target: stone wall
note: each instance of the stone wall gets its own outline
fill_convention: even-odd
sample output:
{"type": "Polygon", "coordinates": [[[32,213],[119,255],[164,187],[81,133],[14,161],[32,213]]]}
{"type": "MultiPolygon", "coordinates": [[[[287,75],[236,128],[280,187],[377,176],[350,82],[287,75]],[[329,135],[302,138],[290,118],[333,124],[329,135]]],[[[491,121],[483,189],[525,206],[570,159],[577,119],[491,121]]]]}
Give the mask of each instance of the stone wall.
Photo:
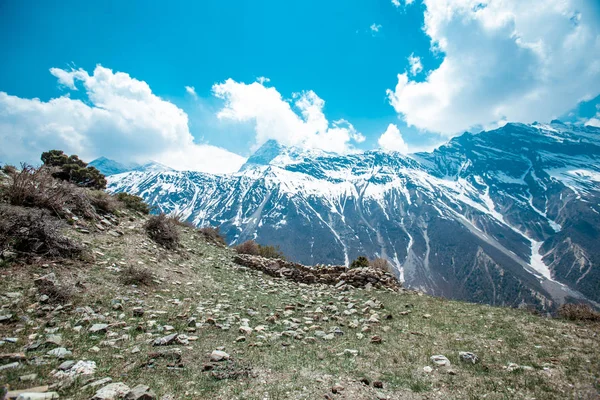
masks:
{"type": "Polygon", "coordinates": [[[344,285],[350,285],[359,288],[388,288],[394,290],[399,290],[402,286],[396,277],[382,270],[371,268],[360,268],[350,269],[344,266],[320,266],[310,267],[288,261],[277,259],[270,259],[258,256],[239,254],[234,257],[234,262],[238,264],[252,269],[261,271],[271,276],[285,278],[296,282],[308,284],[326,284],[341,287],[344,285]]]}

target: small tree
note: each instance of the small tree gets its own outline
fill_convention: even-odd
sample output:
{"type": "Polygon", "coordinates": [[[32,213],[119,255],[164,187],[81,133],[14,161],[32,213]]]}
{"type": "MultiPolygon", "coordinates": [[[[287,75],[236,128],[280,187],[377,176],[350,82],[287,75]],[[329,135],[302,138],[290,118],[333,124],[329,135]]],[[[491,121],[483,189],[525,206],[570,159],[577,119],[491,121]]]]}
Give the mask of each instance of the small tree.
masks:
{"type": "Polygon", "coordinates": [[[351,269],[358,268],[364,268],[369,267],[369,260],[364,256],[359,256],[358,258],[351,262],[350,267],[351,269]]]}
{"type": "Polygon", "coordinates": [[[53,170],[52,177],[70,182],[82,187],[98,189],[105,189],[107,181],[104,175],[93,166],[89,166],[76,155],[67,156],[63,151],[57,150],[52,150],[42,153],[41,159],[45,166],[53,170]]]}

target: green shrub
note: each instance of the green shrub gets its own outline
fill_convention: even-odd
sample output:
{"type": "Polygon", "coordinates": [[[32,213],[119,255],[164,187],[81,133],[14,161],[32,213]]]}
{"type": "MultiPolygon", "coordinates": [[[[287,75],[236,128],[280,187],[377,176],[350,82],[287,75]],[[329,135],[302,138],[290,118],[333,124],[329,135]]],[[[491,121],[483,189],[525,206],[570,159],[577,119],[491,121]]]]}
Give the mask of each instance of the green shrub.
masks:
{"type": "Polygon", "coordinates": [[[91,203],[98,212],[105,213],[115,213],[119,208],[119,202],[111,195],[103,191],[99,190],[94,190],[89,192],[89,198],[91,203]]]}
{"type": "Polygon", "coordinates": [[[167,217],[163,212],[161,214],[150,217],[144,226],[149,237],[157,243],[168,249],[176,249],[180,243],[180,239],[176,221],[172,218],[167,217]]]}
{"type": "Polygon", "coordinates": [[[351,269],[358,268],[364,268],[369,267],[369,260],[364,256],[359,256],[358,258],[351,262],[350,267],[351,269]]]}
{"type": "Polygon", "coordinates": [[[41,159],[45,167],[51,168],[53,177],[76,184],[77,186],[98,189],[105,189],[107,183],[105,176],[98,171],[95,167],[89,166],[76,155],[67,156],[63,151],[57,150],[52,150],[42,153],[41,159]]]}
{"type": "Polygon", "coordinates": [[[135,211],[139,212],[143,214],[149,214],[150,210],[149,204],[148,206],[141,197],[133,195],[123,192],[116,194],[116,198],[124,204],[126,208],[135,211]]]}

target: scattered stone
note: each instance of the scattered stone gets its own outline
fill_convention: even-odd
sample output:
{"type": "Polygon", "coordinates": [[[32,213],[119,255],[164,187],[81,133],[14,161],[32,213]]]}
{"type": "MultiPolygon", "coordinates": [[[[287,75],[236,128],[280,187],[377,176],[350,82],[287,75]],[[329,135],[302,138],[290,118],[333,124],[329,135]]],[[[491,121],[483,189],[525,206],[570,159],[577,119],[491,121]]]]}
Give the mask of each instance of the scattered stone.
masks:
{"type": "Polygon", "coordinates": [[[139,307],[137,307],[132,309],[133,315],[135,317],[141,317],[143,316],[145,312],[143,308],[139,307]]]}
{"type": "Polygon", "coordinates": [[[429,314],[424,314],[423,317],[425,319],[430,319],[431,317],[431,315],[429,314]]]}
{"type": "Polygon", "coordinates": [[[71,356],[72,352],[63,347],[59,347],[54,349],[47,352],[48,355],[55,357],[59,359],[63,359],[71,356]]]}
{"type": "Polygon", "coordinates": [[[126,395],[125,400],[152,400],[156,399],[156,395],[148,386],[142,385],[137,385],[126,395]]]}
{"type": "Polygon", "coordinates": [[[230,359],[230,355],[223,351],[218,350],[214,350],[211,354],[210,357],[211,361],[219,362],[220,361],[228,360],[230,359]]]}
{"type": "Polygon", "coordinates": [[[58,393],[54,392],[39,393],[33,392],[24,392],[19,395],[16,399],[17,400],[41,400],[58,399],[59,397],[58,393]]]}
{"type": "Polygon", "coordinates": [[[4,323],[8,322],[12,319],[13,315],[11,314],[7,314],[3,315],[0,315],[0,323],[4,323]]]}
{"type": "Polygon", "coordinates": [[[107,331],[108,325],[108,324],[99,323],[99,324],[93,324],[89,331],[91,333],[104,333],[107,331]]]}
{"type": "Polygon", "coordinates": [[[350,349],[344,349],[344,350],[343,354],[346,355],[356,356],[360,353],[359,352],[358,350],[350,349]]]}
{"type": "Polygon", "coordinates": [[[25,375],[19,377],[19,381],[24,382],[31,381],[36,379],[38,375],[34,373],[33,374],[29,374],[25,375]]]}
{"type": "Polygon", "coordinates": [[[374,336],[372,336],[370,342],[376,344],[380,344],[384,341],[383,340],[380,336],[376,335],[374,336]]]}
{"type": "Polygon", "coordinates": [[[178,336],[177,332],[172,334],[168,335],[161,338],[157,338],[153,343],[153,346],[164,346],[172,344],[177,338],[178,336]]]}
{"type": "Polygon", "coordinates": [[[429,374],[430,373],[433,371],[432,367],[428,366],[425,366],[423,369],[424,372],[429,374]]]}
{"type": "Polygon", "coordinates": [[[115,383],[112,383],[100,389],[96,393],[92,398],[92,400],[113,400],[121,398],[127,395],[131,391],[129,387],[123,383],[119,382],[115,383]]]}
{"type": "Polygon", "coordinates": [[[479,360],[477,356],[473,353],[469,352],[465,352],[461,351],[460,353],[459,351],[459,357],[461,360],[461,361],[474,364],[478,362],[479,360]]]}
{"type": "Polygon", "coordinates": [[[15,362],[0,366],[0,371],[11,369],[15,369],[20,367],[21,364],[18,362],[15,362]]]}
{"type": "Polygon", "coordinates": [[[336,384],[331,388],[332,393],[336,394],[340,394],[345,388],[341,385],[340,384],[336,384]]]}
{"type": "Polygon", "coordinates": [[[441,355],[435,355],[430,357],[431,361],[437,366],[443,367],[447,367],[451,366],[451,363],[450,362],[445,356],[441,355]]]}
{"type": "Polygon", "coordinates": [[[57,369],[61,371],[66,371],[70,369],[75,365],[75,361],[71,360],[68,360],[59,365],[57,369]]]}
{"type": "Polygon", "coordinates": [[[381,381],[374,381],[373,383],[373,387],[380,389],[384,388],[383,387],[383,382],[381,381]]]}

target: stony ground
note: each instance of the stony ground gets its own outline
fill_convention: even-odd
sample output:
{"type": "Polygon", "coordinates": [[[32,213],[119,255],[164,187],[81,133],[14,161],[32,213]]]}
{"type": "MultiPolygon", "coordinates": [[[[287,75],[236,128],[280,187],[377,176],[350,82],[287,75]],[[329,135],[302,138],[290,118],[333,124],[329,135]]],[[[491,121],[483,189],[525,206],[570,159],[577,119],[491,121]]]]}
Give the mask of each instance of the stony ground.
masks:
{"type": "Polygon", "coordinates": [[[83,261],[38,261],[0,266],[0,383],[7,383],[12,391],[36,387],[68,399],[112,398],[121,393],[132,399],[564,399],[595,399],[600,397],[600,326],[581,324],[536,316],[525,311],[455,302],[407,291],[340,289],[332,286],[300,284],[268,276],[233,263],[233,251],[206,242],[193,229],[181,227],[183,239],[181,249],[169,252],[154,244],[144,233],[141,216],[120,219],[118,228],[67,233],[86,244],[89,256],[83,261]],[[153,273],[153,283],[136,285],[122,283],[129,267],[146,268],[153,273]],[[65,292],[62,299],[46,298],[50,286],[52,296],[65,292]]]}

